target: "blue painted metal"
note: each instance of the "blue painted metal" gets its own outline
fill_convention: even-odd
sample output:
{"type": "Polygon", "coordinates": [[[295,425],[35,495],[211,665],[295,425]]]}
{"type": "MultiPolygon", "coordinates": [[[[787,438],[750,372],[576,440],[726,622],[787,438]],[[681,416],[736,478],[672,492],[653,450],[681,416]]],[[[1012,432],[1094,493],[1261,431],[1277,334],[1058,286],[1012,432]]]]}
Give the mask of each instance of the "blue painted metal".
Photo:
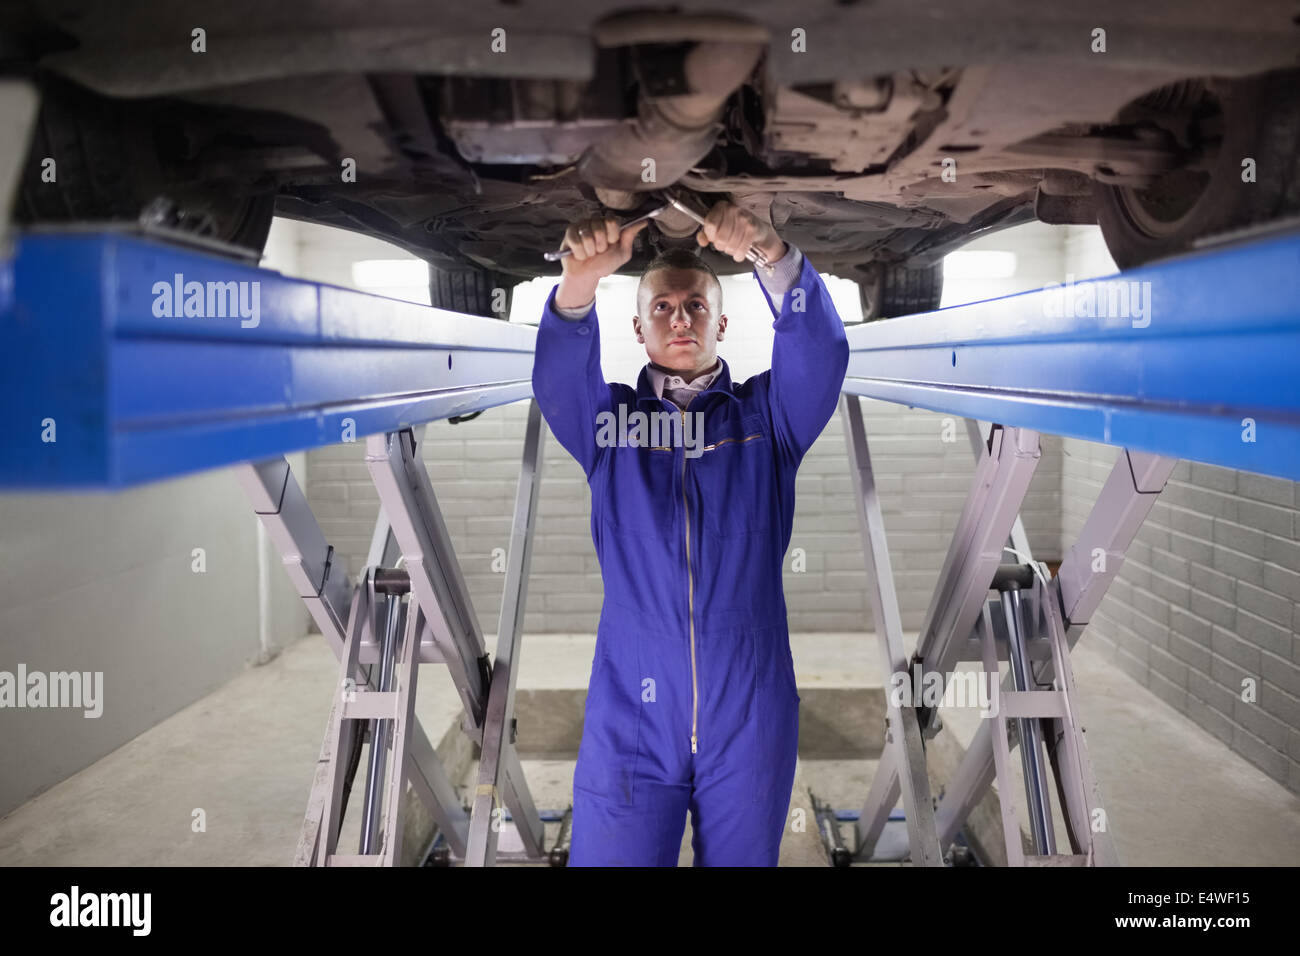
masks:
{"type": "MultiPolygon", "coordinates": [[[[0,451],[0,488],[112,489],[341,441],[344,419],[355,421],[355,438],[529,398],[536,328],[453,313],[304,281],[120,233],[20,235],[14,257],[0,266],[0,392],[9,423],[0,451]],[[258,324],[238,316],[161,316],[161,286],[175,286],[178,273],[185,283],[259,282],[258,324]],[[46,420],[54,420],[56,442],[42,441],[46,420]]],[[[850,328],[846,393],[1286,478],[1300,478],[1300,236],[1287,236],[1188,256],[1115,276],[850,328]],[[1090,296],[1107,303],[1100,318],[1069,308],[1090,296]],[[1138,291],[1125,314],[1118,292],[1138,291]]]]}
{"type": "Polygon", "coordinates": [[[20,235],[13,258],[0,267],[0,388],[8,424],[0,452],[0,488],[112,489],[249,460],[257,460],[344,440],[346,419],[352,419],[354,439],[529,398],[536,329],[283,277],[277,273],[131,236],[110,233],[20,235]],[[175,285],[180,285],[182,314],[190,282],[204,293],[189,304],[203,315],[176,315],[175,285]],[[243,312],[224,293],[238,290],[244,282],[243,312]]]}
{"type": "Polygon", "coordinates": [[[1300,480],[1300,236],[1290,235],[1181,257],[1114,276],[853,327],[848,332],[851,352],[845,392],[932,410],[1259,473],[1300,480]],[[1085,309],[1089,296],[1103,307],[1085,309]]]}

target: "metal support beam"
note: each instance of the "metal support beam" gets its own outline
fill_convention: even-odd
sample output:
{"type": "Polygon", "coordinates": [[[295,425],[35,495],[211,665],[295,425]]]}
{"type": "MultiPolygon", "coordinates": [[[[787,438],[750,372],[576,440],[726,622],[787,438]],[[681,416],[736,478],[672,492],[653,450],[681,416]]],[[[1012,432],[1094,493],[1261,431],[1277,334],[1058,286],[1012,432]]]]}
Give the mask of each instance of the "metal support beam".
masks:
{"type": "Polygon", "coordinates": [[[1075,544],[1065,556],[1058,572],[1066,626],[1070,628],[1082,627],[1089,621],[1123,563],[1127,549],[1138,532],[1176,465],[1176,460],[1126,449],[1121,452],[1086,521],[1075,544]]]}
{"type": "MultiPolygon", "coordinates": [[[[859,398],[846,395],[840,401],[863,540],[878,645],[886,675],[910,675],[880,505],[875,486],[859,398]]],[[[943,855],[936,836],[933,807],[921,733],[914,705],[899,706],[887,695],[886,748],[892,755],[891,765],[902,791],[912,863],[919,866],[943,866],[943,855]]],[[[865,830],[878,835],[894,804],[876,807],[871,815],[863,814],[865,830]]],[[[882,762],[876,777],[881,777],[882,762]]]]}
{"type": "MultiPolygon", "coordinates": [[[[977,462],[981,460],[989,444],[989,439],[992,429],[991,423],[966,418],[965,422],[973,453],[977,462]]],[[[1009,545],[1017,555],[1017,561],[1027,563],[1032,561],[1032,552],[1021,518],[1018,513],[1011,529],[1009,545]]]]}
{"type": "Polygon", "coordinates": [[[415,458],[414,436],[409,430],[385,435],[372,435],[367,439],[366,462],[403,557],[417,602],[426,612],[435,642],[458,690],[466,714],[476,732],[481,729],[486,703],[485,645],[459,565],[423,462],[415,458]]]}
{"type": "MultiPolygon", "coordinates": [[[[1067,617],[1071,612],[1085,620],[1101,601],[1125,554],[1176,464],[1174,460],[1125,450],[1117,461],[1092,510],[1077,544],[1070,550],[1043,602],[1068,608],[1062,623],[1067,651],[1072,650],[1084,631],[1084,625],[1067,617]],[[1094,561],[1094,554],[1104,555],[1104,561],[1094,561]]],[[[949,846],[969,814],[995,778],[992,731],[989,721],[982,721],[937,809],[936,819],[940,844],[949,846]]],[[[1049,661],[1035,665],[1037,682],[1048,683],[1057,676],[1049,661]]],[[[1101,805],[1095,778],[1081,781],[1091,794],[1096,806],[1101,805]]],[[[1109,861],[1111,852],[1102,842],[1101,864],[1109,861]]],[[[1009,677],[1002,686],[1010,690],[1009,677]]]]}
{"type": "MultiPolygon", "coordinates": [[[[533,536],[539,495],[544,442],[541,411],[535,400],[530,402],[508,554],[495,658],[482,741],[478,779],[471,809],[469,844],[465,861],[467,866],[489,866],[495,863],[500,823],[497,817],[504,754],[514,751],[515,735],[514,709],[533,536]]],[[[523,812],[514,814],[514,822],[529,856],[543,856],[543,825],[525,791],[514,796],[523,812]]]]}
{"type": "Polygon", "coordinates": [[[344,631],[350,588],[346,564],[328,544],[286,459],[280,458],[237,466],[234,472],[271,540],[280,553],[289,578],[317,626],[333,647],[336,657],[343,653],[344,631]]]}
{"type": "Polygon", "coordinates": [[[982,458],[977,466],[971,490],[958,523],[917,641],[916,658],[923,662],[927,670],[948,673],[957,662],[985,602],[997,568],[1004,558],[1004,546],[1018,518],[1020,508],[1040,456],[1038,433],[1027,429],[993,427],[982,458]]]}
{"type": "MultiPolygon", "coordinates": [[[[361,587],[353,587],[348,580],[346,566],[328,544],[286,460],[282,458],[237,466],[236,475],[281,557],[291,581],[319,629],[341,661],[344,655],[346,624],[361,587]]],[[[414,790],[445,834],[454,852],[463,853],[469,820],[423,728],[414,720],[410,733],[411,757],[405,770],[414,790]]],[[[294,863],[305,866],[316,857],[325,796],[326,777],[335,742],[328,732],[324,735],[311,795],[294,863]]],[[[352,675],[353,686],[370,687],[364,664],[377,662],[378,647],[370,627],[363,625],[358,637],[357,663],[352,675]]],[[[421,644],[421,661],[442,660],[431,645],[421,644]]],[[[354,728],[346,728],[343,744],[350,746],[354,728]]],[[[334,726],[336,699],[326,726],[334,726]]],[[[425,622],[421,632],[431,633],[425,622]]]]}
{"type": "MultiPolygon", "coordinates": [[[[976,470],[972,487],[948,553],[913,656],[929,671],[947,675],[960,657],[985,602],[1008,537],[1039,456],[1038,435],[1028,430],[994,427],[976,470]]],[[[880,763],[859,820],[859,856],[871,854],[897,797],[896,775],[903,763],[898,760],[880,763]]],[[[922,734],[936,734],[935,712],[930,712],[931,725],[921,727],[922,734]]],[[[906,659],[893,671],[911,672],[906,659]]],[[[851,415],[858,401],[846,405],[851,415]]]]}

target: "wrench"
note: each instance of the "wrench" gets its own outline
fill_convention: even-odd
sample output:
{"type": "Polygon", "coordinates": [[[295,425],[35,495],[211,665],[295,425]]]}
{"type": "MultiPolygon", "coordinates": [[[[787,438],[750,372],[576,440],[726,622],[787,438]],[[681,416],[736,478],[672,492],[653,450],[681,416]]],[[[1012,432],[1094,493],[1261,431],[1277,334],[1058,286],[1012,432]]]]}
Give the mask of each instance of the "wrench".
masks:
{"type": "MultiPolygon", "coordinates": [[[[754,264],[763,268],[769,277],[773,275],[774,269],[761,251],[755,246],[751,245],[745,257],[754,264]]],[[[683,213],[702,226],[706,220],[693,210],[675,198],[669,197],[669,204],[683,213]]]]}
{"type": "MultiPolygon", "coordinates": [[[[627,221],[620,226],[620,236],[622,231],[643,221],[656,218],[672,207],[672,203],[665,203],[664,205],[656,208],[642,215],[627,221]]],[[[573,249],[567,246],[559,251],[548,251],[544,253],[544,258],[548,261],[557,261],[572,254],[573,249]]]]}

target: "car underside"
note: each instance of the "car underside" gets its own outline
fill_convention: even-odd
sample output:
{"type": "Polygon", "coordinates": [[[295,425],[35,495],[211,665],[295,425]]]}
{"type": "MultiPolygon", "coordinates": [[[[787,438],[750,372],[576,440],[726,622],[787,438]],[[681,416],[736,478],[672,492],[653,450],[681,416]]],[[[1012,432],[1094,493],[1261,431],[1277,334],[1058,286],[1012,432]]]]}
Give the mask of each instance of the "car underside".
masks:
{"type": "MultiPolygon", "coordinates": [[[[0,67],[6,77],[34,83],[42,99],[14,214],[24,224],[153,220],[260,252],[273,214],[355,230],[392,242],[430,262],[433,304],[491,316],[490,291],[560,270],[544,258],[576,217],[598,213],[626,219],[658,205],[666,188],[704,208],[724,198],[764,215],[822,271],[859,282],[868,319],[938,307],[941,256],[988,231],[1036,219],[1050,223],[1097,223],[1122,268],[1185,251],[1205,236],[1285,218],[1300,208],[1296,172],[1300,130],[1300,27],[1294,2],[1259,2],[1244,13],[1216,2],[1062,4],[997,2],[751,3],[734,15],[690,2],[659,9],[610,3],[419,4],[404,2],[209,5],[177,0],[132,4],[13,3],[0,7],[0,67]]],[[[624,272],[636,275],[657,251],[694,244],[694,221],[664,214],[645,230],[624,272]]],[[[704,251],[720,275],[749,267],[704,251]]]]}

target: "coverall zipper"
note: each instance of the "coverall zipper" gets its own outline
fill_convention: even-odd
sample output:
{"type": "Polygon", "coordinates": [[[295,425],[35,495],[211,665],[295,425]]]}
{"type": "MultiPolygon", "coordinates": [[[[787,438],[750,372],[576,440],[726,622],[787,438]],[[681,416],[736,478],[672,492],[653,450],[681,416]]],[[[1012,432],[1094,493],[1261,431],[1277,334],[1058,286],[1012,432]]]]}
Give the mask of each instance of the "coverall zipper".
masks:
{"type": "MultiPolygon", "coordinates": [[[[686,493],[686,460],[685,449],[683,446],[682,469],[682,493],[685,522],[686,567],[688,575],[688,612],[692,677],[692,716],[691,749],[692,754],[697,752],[698,689],[697,684],[695,639],[693,609],[693,576],[690,563],[690,531],[689,510],[686,493]]],[[[684,410],[679,409],[683,430],[681,434],[685,434],[684,410]]]]}

